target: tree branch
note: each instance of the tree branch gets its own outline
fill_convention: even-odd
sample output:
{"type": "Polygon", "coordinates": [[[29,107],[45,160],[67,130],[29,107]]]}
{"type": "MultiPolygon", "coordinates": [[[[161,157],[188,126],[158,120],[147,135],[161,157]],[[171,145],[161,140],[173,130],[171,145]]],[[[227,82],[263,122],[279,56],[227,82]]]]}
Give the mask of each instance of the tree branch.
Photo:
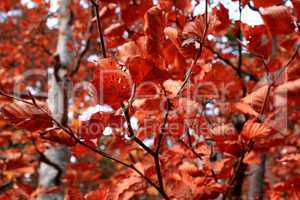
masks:
{"type": "Polygon", "coordinates": [[[40,156],[40,161],[45,163],[49,165],[54,168],[57,172],[57,173],[54,180],[55,180],[55,184],[59,184],[61,183],[60,179],[61,175],[62,177],[63,171],[59,165],[51,161],[44,153],[39,150],[33,137],[31,133],[31,139],[36,151],[40,156]]]}
{"type": "Polygon", "coordinates": [[[94,0],[90,0],[92,4],[93,8],[94,7],[96,14],[98,29],[100,37],[101,42],[100,47],[101,51],[102,49],[102,54],[105,59],[107,56],[105,46],[103,33],[101,24],[99,10],[99,6],[94,0]]]}
{"type": "Polygon", "coordinates": [[[0,194],[3,193],[8,190],[12,188],[13,188],[14,183],[11,181],[12,182],[8,182],[0,186],[0,194]]]}
{"type": "MultiPolygon", "coordinates": [[[[214,50],[211,46],[207,45],[205,45],[205,49],[206,48],[216,55],[218,59],[219,59],[229,66],[238,73],[238,69],[230,60],[223,57],[218,51],[214,50]]],[[[249,76],[251,80],[258,81],[259,79],[253,75],[248,72],[244,71],[241,67],[240,71],[242,75],[243,72],[244,74],[249,76]]]]}
{"type": "Polygon", "coordinates": [[[141,176],[144,179],[160,193],[166,200],[170,199],[165,192],[161,190],[161,188],[154,183],[151,179],[147,177],[132,164],[129,164],[111,156],[110,155],[87,144],[80,140],[69,126],[65,126],[63,125],[55,119],[43,108],[38,105],[35,100],[32,96],[32,102],[20,99],[16,97],[12,96],[6,94],[0,90],[0,95],[19,101],[23,102],[27,104],[35,106],[35,107],[41,111],[50,119],[61,129],[65,132],[78,144],[85,147],[90,150],[97,154],[113,161],[126,167],[131,169],[141,176]]]}
{"type": "Polygon", "coordinates": [[[157,176],[158,181],[161,189],[162,190],[164,191],[163,179],[161,171],[159,155],[160,153],[161,145],[166,129],[166,125],[168,120],[169,112],[171,109],[171,102],[167,96],[165,91],[163,88],[165,96],[167,99],[167,109],[165,113],[163,124],[162,124],[158,138],[158,140],[155,152],[154,159],[157,176]]]}
{"type": "MultiPolygon", "coordinates": [[[[91,36],[93,29],[93,22],[92,17],[93,19],[93,14],[91,14],[91,18],[89,22],[89,24],[87,28],[87,33],[86,33],[88,36],[88,40],[87,38],[86,43],[83,49],[80,53],[77,60],[74,68],[71,72],[70,75],[71,77],[75,75],[78,71],[79,69],[83,58],[89,49],[90,48],[91,40],[92,37],[91,36]]],[[[93,13],[93,11],[90,12],[93,13]]]]}
{"type": "Polygon", "coordinates": [[[196,64],[198,60],[201,56],[204,45],[205,40],[208,30],[209,25],[208,18],[208,0],[205,0],[205,28],[201,39],[200,46],[199,50],[198,50],[194,59],[191,65],[187,71],[185,75],[185,78],[181,86],[176,95],[177,96],[179,96],[186,85],[190,79],[192,72],[193,68],[196,64]]]}
{"type": "Polygon", "coordinates": [[[123,110],[124,116],[124,117],[126,121],[129,134],[128,133],[128,137],[129,137],[135,142],[148,153],[153,156],[155,155],[154,151],[144,144],[140,139],[136,137],[133,129],[131,125],[129,113],[128,109],[128,105],[127,108],[122,102],[121,104],[123,110]]]}

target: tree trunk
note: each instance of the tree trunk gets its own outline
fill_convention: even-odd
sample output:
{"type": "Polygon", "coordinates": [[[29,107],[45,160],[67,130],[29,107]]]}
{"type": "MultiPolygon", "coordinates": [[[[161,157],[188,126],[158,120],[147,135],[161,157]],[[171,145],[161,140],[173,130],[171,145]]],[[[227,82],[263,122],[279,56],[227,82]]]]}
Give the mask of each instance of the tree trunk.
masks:
{"type": "Polygon", "coordinates": [[[250,165],[250,170],[251,174],[249,177],[249,181],[248,195],[248,199],[251,200],[257,199],[262,200],[264,199],[264,182],[265,170],[266,160],[266,156],[267,155],[263,154],[260,159],[260,164],[258,165],[250,165]]]}
{"type": "MultiPolygon", "coordinates": [[[[52,113],[52,116],[63,125],[66,125],[68,121],[68,94],[70,90],[69,83],[66,77],[67,72],[71,65],[72,60],[73,56],[68,49],[68,47],[72,39],[71,26],[71,15],[69,9],[70,0],[59,0],[59,27],[57,48],[56,55],[54,58],[53,67],[49,71],[48,77],[49,79],[48,105],[52,113]]],[[[57,184],[57,176],[60,175],[60,172],[52,166],[44,162],[42,162],[39,167],[39,185],[43,187],[48,188],[57,184]]],[[[58,166],[63,170],[64,166],[68,160],[69,156],[67,147],[63,146],[53,146],[44,153],[48,160],[49,160],[58,166]]],[[[38,200],[63,200],[64,198],[63,192],[59,193],[53,194],[42,194],[38,196],[38,200]]]]}

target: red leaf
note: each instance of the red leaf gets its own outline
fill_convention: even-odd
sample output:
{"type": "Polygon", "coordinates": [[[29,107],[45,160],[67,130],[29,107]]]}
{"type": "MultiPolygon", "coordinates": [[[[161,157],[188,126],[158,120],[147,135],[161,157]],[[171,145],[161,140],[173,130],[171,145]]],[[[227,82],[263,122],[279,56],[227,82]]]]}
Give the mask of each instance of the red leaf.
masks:
{"type": "Polygon", "coordinates": [[[291,15],[289,12],[288,8],[284,6],[273,6],[271,7],[265,8],[262,13],[262,16],[265,23],[269,30],[272,35],[277,35],[293,33],[295,30],[295,25],[291,15]]]}
{"type": "Polygon", "coordinates": [[[69,146],[74,146],[76,144],[74,140],[64,131],[61,129],[57,128],[53,128],[53,129],[48,130],[40,134],[43,139],[51,140],[50,141],[62,144],[69,146]]]}
{"type": "MultiPolygon", "coordinates": [[[[45,113],[37,108],[36,106],[24,103],[25,102],[14,102],[9,104],[8,104],[1,108],[1,114],[4,118],[5,119],[14,125],[19,128],[22,128],[30,131],[34,131],[47,128],[52,126],[52,120],[49,118],[47,113],[45,113]]],[[[38,103],[42,108],[49,112],[47,106],[43,103],[38,103]]]]}
{"type": "Polygon", "coordinates": [[[125,63],[126,63],[128,59],[132,57],[139,56],[144,58],[145,56],[144,57],[146,50],[145,37],[140,37],[135,41],[131,41],[124,44],[117,49],[119,49],[118,54],[119,52],[119,58],[125,63]]]}
{"type": "Polygon", "coordinates": [[[106,199],[107,194],[108,190],[106,186],[102,186],[102,187],[94,191],[92,191],[85,195],[85,199],[90,200],[99,200],[106,199]]]}
{"type": "Polygon", "coordinates": [[[253,0],[254,6],[258,8],[259,7],[268,7],[276,5],[280,5],[278,4],[282,3],[282,0],[253,0]]]}
{"type": "Polygon", "coordinates": [[[93,78],[92,83],[95,87],[97,91],[98,97],[99,102],[103,104],[108,104],[115,108],[119,108],[121,103],[129,98],[131,93],[131,80],[129,75],[118,68],[116,61],[110,58],[105,59],[101,59],[99,63],[99,67],[96,71],[93,78]]]}
{"type": "Polygon", "coordinates": [[[114,113],[106,112],[98,112],[94,114],[93,114],[89,120],[82,122],[82,123],[79,129],[79,136],[84,139],[87,140],[98,138],[102,135],[105,128],[106,127],[111,126],[115,127],[119,127],[123,125],[123,117],[119,115],[114,115],[114,113]]]}
{"type": "Polygon", "coordinates": [[[132,78],[135,83],[138,84],[142,82],[147,75],[152,69],[153,68],[151,64],[147,62],[148,61],[140,57],[135,57],[129,58],[126,64],[127,64],[128,67],[132,78]]]}
{"type": "Polygon", "coordinates": [[[186,57],[192,57],[194,56],[196,51],[195,50],[195,46],[193,45],[182,45],[183,41],[183,37],[181,33],[178,32],[178,30],[172,27],[166,27],[164,30],[164,32],[167,38],[171,40],[171,41],[176,47],[181,54],[186,57]]]}
{"type": "MultiPolygon", "coordinates": [[[[199,16],[192,21],[186,24],[182,32],[183,36],[188,37],[194,38],[194,37],[202,39],[206,26],[205,17],[204,13],[203,15],[199,16]]],[[[220,23],[215,15],[208,15],[208,24],[209,24],[208,28],[207,33],[209,33],[215,29],[220,23]]]]}
{"type": "Polygon", "coordinates": [[[214,13],[215,11],[217,18],[218,16],[218,19],[221,23],[220,24],[216,26],[216,30],[214,31],[218,32],[223,31],[221,30],[227,31],[227,28],[230,26],[229,11],[221,2],[220,4],[219,3],[220,7],[219,9],[214,9],[214,13]]]}
{"type": "Polygon", "coordinates": [[[144,17],[145,19],[144,31],[146,36],[146,46],[147,56],[149,59],[153,59],[154,62],[159,66],[161,63],[160,59],[161,57],[160,52],[163,47],[164,35],[164,19],[162,11],[157,7],[152,7],[146,12],[144,17]]]}
{"type": "Polygon", "coordinates": [[[248,41],[248,45],[247,46],[249,50],[249,51],[262,56],[266,58],[271,54],[272,50],[272,46],[271,39],[268,34],[268,32],[266,26],[262,25],[252,26],[242,23],[241,25],[243,34],[247,40],[248,41]]]}
{"type": "Polygon", "coordinates": [[[125,28],[126,28],[124,24],[120,23],[114,23],[116,24],[112,24],[104,30],[104,35],[107,36],[115,36],[122,35],[125,30],[125,28]]]}
{"type": "Polygon", "coordinates": [[[294,9],[296,15],[298,20],[300,20],[300,0],[292,0],[292,2],[294,9]]]}

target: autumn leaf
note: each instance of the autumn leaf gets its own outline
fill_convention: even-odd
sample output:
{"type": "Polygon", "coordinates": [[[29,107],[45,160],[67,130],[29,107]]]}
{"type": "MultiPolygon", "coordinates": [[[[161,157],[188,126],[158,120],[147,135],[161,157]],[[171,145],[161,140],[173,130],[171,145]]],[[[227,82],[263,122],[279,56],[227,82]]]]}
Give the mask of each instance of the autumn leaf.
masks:
{"type": "Polygon", "coordinates": [[[103,104],[108,104],[115,108],[119,108],[121,103],[122,102],[129,99],[131,92],[131,85],[132,87],[130,76],[125,72],[119,69],[117,62],[110,58],[109,58],[99,60],[99,66],[94,74],[93,78],[92,83],[95,87],[97,92],[98,101],[103,104]]]}
{"type": "Polygon", "coordinates": [[[146,37],[139,37],[136,41],[132,41],[125,43],[119,47],[118,55],[122,62],[126,63],[128,59],[132,58],[133,57],[139,57],[146,58],[146,42],[145,44],[146,37]]]}
{"type": "Polygon", "coordinates": [[[184,37],[183,37],[181,32],[180,32],[176,29],[172,27],[167,27],[164,29],[164,33],[165,35],[172,43],[184,57],[191,57],[195,55],[196,50],[194,45],[184,45],[184,37]]]}
{"type": "Polygon", "coordinates": [[[221,2],[220,5],[219,3],[220,7],[219,9],[214,9],[213,12],[215,12],[215,13],[218,18],[218,19],[220,22],[217,26],[216,24],[215,31],[219,34],[223,32],[226,32],[228,27],[230,26],[229,11],[221,2]]]}
{"type": "Polygon", "coordinates": [[[113,128],[117,128],[122,127],[123,123],[124,123],[123,118],[124,117],[120,115],[116,115],[112,112],[95,112],[88,120],[84,121],[82,121],[77,134],[81,138],[88,140],[92,139],[99,138],[101,137],[105,128],[109,126],[113,128]]]}
{"type": "Polygon", "coordinates": [[[159,53],[163,47],[163,43],[164,39],[163,35],[164,27],[164,19],[162,11],[157,7],[152,7],[146,12],[144,17],[145,19],[144,31],[146,36],[146,49],[148,56],[150,59],[154,59],[155,63],[161,63],[159,60],[161,56],[159,53]]]}
{"type": "Polygon", "coordinates": [[[300,79],[296,79],[298,80],[289,81],[285,83],[280,85],[275,89],[274,93],[276,94],[283,95],[287,94],[288,95],[295,95],[299,94],[300,88],[300,79]]]}
{"type": "Polygon", "coordinates": [[[85,199],[89,200],[93,200],[106,199],[107,191],[108,193],[108,188],[104,186],[102,186],[102,187],[96,190],[90,192],[85,195],[85,199]]]}
{"type": "Polygon", "coordinates": [[[130,72],[132,78],[134,82],[137,85],[144,81],[145,77],[153,70],[153,65],[147,61],[147,60],[137,56],[136,56],[128,59],[126,63],[130,72]]]}
{"type": "Polygon", "coordinates": [[[264,103],[267,96],[268,91],[269,87],[268,85],[265,85],[263,86],[249,94],[241,100],[244,103],[250,105],[253,109],[255,111],[251,111],[248,107],[247,109],[246,105],[242,106],[240,103],[239,105],[242,110],[243,108],[245,112],[255,115],[257,115],[257,113],[259,113],[262,108],[264,103]]]}
{"type": "Polygon", "coordinates": [[[141,178],[134,175],[132,175],[126,178],[112,186],[107,197],[106,196],[106,200],[128,200],[132,198],[135,194],[143,191],[144,189],[145,191],[145,183],[141,178]]]}
{"type": "Polygon", "coordinates": [[[242,137],[247,140],[254,140],[262,138],[264,138],[271,135],[271,133],[272,129],[264,124],[260,123],[255,121],[255,119],[250,119],[252,120],[249,120],[245,123],[241,133],[242,137]]]}
{"type": "Polygon", "coordinates": [[[272,35],[279,35],[293,33],[295,29],[295,25],[292,17],[287,7],[283,6],[273,6],[271,7],[265,8],[262,13],[262,17],[268,29],[272,35]]]}
{"type": "Polygon", "coordinates": [[[268,1],[264,0],[253,0],[254,6],[258,8],[261,7],[268,7],[276,5],[280,5],[278,4],[282,3],[282,0],[266,0],[268,1]]]}
{"type": "MultiPolygon", "coordinates": [[[[185,25],[183,30],[182,33],[185,38],[193,38],[202,40],[206,27],[205,14],[204,14],[195,18],[193,21],[189,22],[185,25]]],[[[212,32],[216,27],[216,26],[220,24],[216,16],[208,14],[208,21],[207,23],[209,24],[206,31],[208,33],[212,32]]]]}
{"type": "Polygon", "coordinates": [[[1,108],[1,115],[3,118],[11,123],[15,126],[19,128],[25,129],[29,131],[35,131],[44,129],[52,126],[52,120],[53,119],[49,118],[49,113],[50,113],[46,105],[42,103],[38,103],[42,108],[46,110],[47,113],[45,113],[34,105],[33,105],[17,101],[19,102],[14,102],[6,105],[1,108]]]}
{"type": "Polygon", "coordinates": [[[299,164],[300,164],[300,154],[288,154],[290,155],[286,155],[279,160],[280,163],[284,163],[293,162],[299,164]]]}
{"type": "Polygon", "coordinates": [[[60,144],[64,144],[68,146],[74,146],[76,144],[73,138],[63,130],[58,128],[52,128],[50,129],[45,131],[41,133],[41,138],[55,142],[60,144]]]}
{"type": "Polygon", "coordinates": [[[296,15],[298,20],[300,20],[300,0],[293,0],[292,2],[294,9],[296,15]]]}
{"type": "Polygon", "coordinates": [[[254,110],[254,108],[250,105],[246,103],[240,102],[234,104],[234,108],[243,113],[248,115],[258,117],[259,115],[259,113],[254,110]]]}
{"type": "Polygon", "coordinates": [[[263,57],[263,58],[267,58],[272,52],[272,43],[270,35],[268,31],[268,28],[264,25],[259,25],[251,26],[247,24],[243,23],[241,23],[241,29],[244,36],[248,43],[247,45],[247,49],[251,52],[259,55],[263,57]]]}

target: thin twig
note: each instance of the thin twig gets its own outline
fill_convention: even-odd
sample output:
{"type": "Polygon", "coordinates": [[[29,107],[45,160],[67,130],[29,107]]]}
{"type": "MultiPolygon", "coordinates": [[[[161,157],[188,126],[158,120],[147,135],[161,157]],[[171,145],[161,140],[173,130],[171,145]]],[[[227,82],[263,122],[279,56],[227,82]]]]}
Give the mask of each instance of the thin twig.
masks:
{"type": "Polygon", "coordinates": [[[63,171],[59,165],[51,161],[43,152],[39,150],[37,145],[32,134],[31,135],[31,139],[36,151],[40,156],[40,161],[45,163],[49,165],[54,168],[57,172],[57,173],[54,179],[56,184],[60,184],[61,183],[60,178],[62,175],[63,171]]]}
{"type": "MultiPolygon", "coordinates": [[[[205,49],[206,48],[216,55],[216,57],[222,61],[229,66],[238,73],[238,68],[228,59],[227,59],[220,54],[222,53],[220,53],[214,49],[209,45],[204,45],[205,49]]],[[[240,70],[241,74],[244,74],[250,77],[251,80],[258,81],[259,79],[253,75],[246,71],[244,71],[241,67],[240,70]]]]}
{"type": "Polygon", "coordinates": [[[0,186],[0,194],[3,193],[8,190],[12,188],[13,188],[14,184],[11,180],[10,182],[8,182],[0,186]]]}
{"type": "Polygon", "coordinates": [[[189,146],[189,147],[195,156],[199,158],[200,160],[204,159],[201,157],[203,156],[198,153],[196,151],[193,146],[192,141],[192,140],[189,129],[187,126],[185,132],[188,138],[189,146]]]}
{"type": "Polygon", "coordinates": [[[136,137],[133,129],[131,125],[129,113],[128,108],[128,106],[125,106],[122,102],[121,104],[123,111],[125,120],[126,120],[128,132],[129,132],[128,137],[129,137],[135,142],[143,149],[148,153],[153,156],[155,155],[155,152],[143,143],[140,139],[136,137]]]}
{"type": "Polygon", "coordinates": [[[161,171],[160,162],[160,158],[159,158],[161,146],[162,141],[166,131],[166,127],[170,110],[171,110],[171,102],[168,97],[167,98],[166,92],[163,87],[164,94],[167,99],[167,110],[166,110],[162,126],[161,127],[160,132],[158,136],[158,140],[155,152],[154,161],[155,161],[155,165],[157,176],[158,181],[161,189],[164,190],[163,179],[161,171]]]}
{"type": "MultiPolygon", "coordinates": [[[[237,73],[239,77],[239,78],[243,79],[243,77],[241,71],[242,66],[243,62],[243,51],[242,53],[243,47],[241,42],[237,42],[238,48],[238,58],[237,73]]],[[[240,24],[242,20],[242,7],[241,0],[239,0],[239,25],[237,34],[238,40],[238,41],[242,41],[242,37],[241,26],[240,24]]],[[[242,86],[243,91],[243,95],[244,97],[247,93],[247,87],[245,85],[244,80],[242,86]]]]}
{"type": "Polygon", "coordinates": [[[205,40],[208,30],[209,25],[208,18],[208,0],[204,0],[206,1],[205,6],[205,27],[201,40],[200,44],[200,48],[199,48],[193,61],[191,65],[187,71],[185,75],[185,78],[181,86],[176,95],[177,96],[179,96],[183,90],[190,79],[192,72],[193,68],[196,64],[202,53],[202,52],[204,45],[205,40]]]}
{"type": "Polygon", "coordinates": [[[87,34],[88,36],[88,40],[87,38],[86,43],[83,49],[80,53],[77,60],[74,68],[71,72],[70,75],[71,77],[75,75],[78,71],[79,69],[83,58],[89,49],[90,48],[91,40],[92,37],[91,37],[93,30],[93,19],[92,21],[93,15],[93,11],[91,11],[91,18],[88,25],[87,30],[86,36],[87,34]]]}
{"type": "Polygon", "coordinates": [[[102,54],[105,59],[107,56],[105,47],[104,38],[104,37],[101,24],[99,10],[99,6],[94,0],[90,0],[95,10],[96,14],[98,29],[100,37],[101,42],[100,47],[101,51],[102,49],[102,54]]]}

